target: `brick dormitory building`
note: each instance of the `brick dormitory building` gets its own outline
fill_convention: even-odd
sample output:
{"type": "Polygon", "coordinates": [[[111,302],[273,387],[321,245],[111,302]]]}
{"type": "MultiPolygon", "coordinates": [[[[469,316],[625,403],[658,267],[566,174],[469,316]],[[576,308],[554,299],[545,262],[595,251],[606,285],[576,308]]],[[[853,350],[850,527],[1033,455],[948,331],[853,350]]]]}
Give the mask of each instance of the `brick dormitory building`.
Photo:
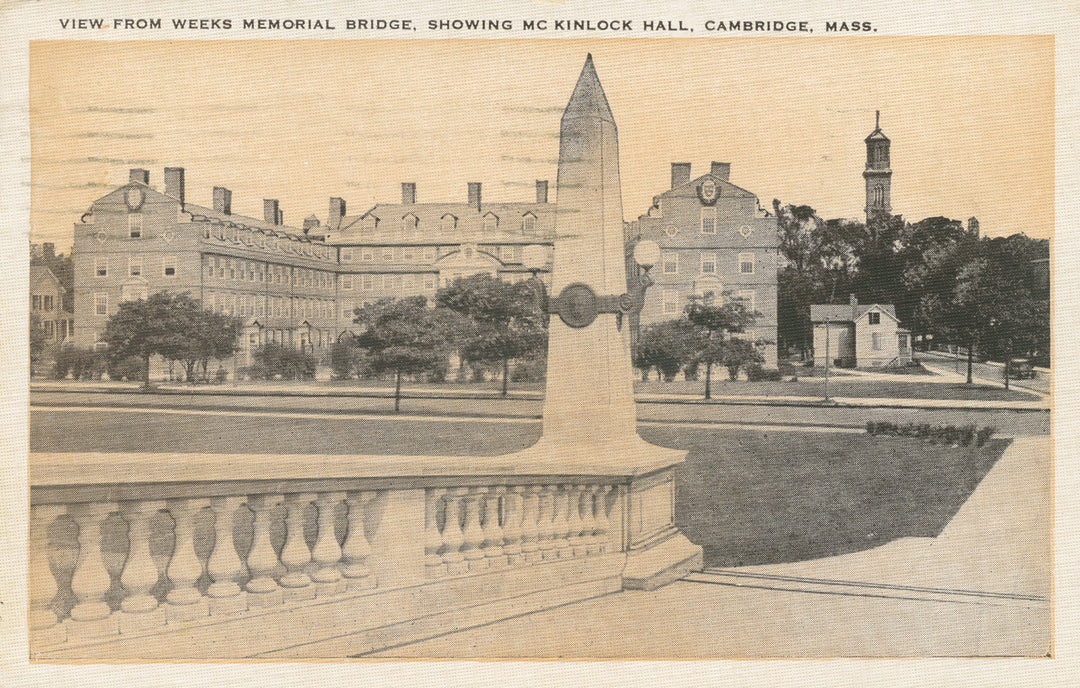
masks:
{"type": "Polygon", "coordinates": [[[532,276],[522,263],[523,247],[532,243],[546,246],[550,252],[554,226],[554,205],[548,202],[548,182],[538,180],[535,202],[483,203],[480,183],[469,183],[466,202],[417,203],[415,183],[403,183],[401,204],[378,204],[360,215],[348,215],[344,199],[331,197],[327,222],[310,215],[299,228],[286,225],[278,201],[265,198],[263,219],[232,214],[232,192],[215,186],[210,208],[187,202],[183,168],[165,168],[162,190],[152,188],[148,170],[131,169],[128,182],[95,201],[74,226],[74,344],[101,347],[101,334],[121,301],[143,298],[159,291],[188,292],[209,308],[241,318],[243,326],[238,364],[249,365],[252,350],[270,341],[323,354],[341,333],[353,328],[353,308],[384,297],[429,296],[457,277],[484,272],[514,281],[532,276]]]}

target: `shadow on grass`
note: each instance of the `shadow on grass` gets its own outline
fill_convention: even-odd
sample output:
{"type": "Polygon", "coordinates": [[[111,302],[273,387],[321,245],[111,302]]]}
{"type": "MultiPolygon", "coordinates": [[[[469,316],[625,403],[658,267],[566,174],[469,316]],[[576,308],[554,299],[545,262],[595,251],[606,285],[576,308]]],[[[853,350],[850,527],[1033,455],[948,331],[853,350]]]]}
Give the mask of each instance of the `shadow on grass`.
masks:
{"type": "Polygon", "coordinates": [[[676,475],[675,515],[677,524],[691,541],[703,546],[706,566],[736,566],[778,563],[833,556],[872,548],[902,537],[932,537],[940,533],[1008,446],[1009,440],[992,440],[983,447],[951,448],[917,439],[816,433],[648,428],[641,435],[652,443],[690,451],[676,475]]]}

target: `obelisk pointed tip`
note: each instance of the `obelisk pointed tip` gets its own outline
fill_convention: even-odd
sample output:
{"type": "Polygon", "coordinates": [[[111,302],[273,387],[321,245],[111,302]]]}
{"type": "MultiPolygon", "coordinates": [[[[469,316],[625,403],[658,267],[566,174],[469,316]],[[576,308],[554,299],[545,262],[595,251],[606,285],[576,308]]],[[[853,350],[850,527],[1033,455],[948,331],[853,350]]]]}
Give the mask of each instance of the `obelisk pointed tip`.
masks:
{"type": "Polygon", "coordinates": [[[594,117],[613,122],[613,117],[595,68],[591,52],[587,57],[576,85],[563,115],[563,119],[582,117],[594,117]]]}

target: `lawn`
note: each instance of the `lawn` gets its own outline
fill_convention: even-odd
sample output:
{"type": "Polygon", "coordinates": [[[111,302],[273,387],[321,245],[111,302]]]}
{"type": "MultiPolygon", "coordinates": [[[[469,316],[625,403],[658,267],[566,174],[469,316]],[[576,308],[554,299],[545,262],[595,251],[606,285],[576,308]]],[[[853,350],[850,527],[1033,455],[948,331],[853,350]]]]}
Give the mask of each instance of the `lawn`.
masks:
{"type": "MultiPolygon", "coordinates": [[[[912,376],[912,382],[830,379],[828,384],[830,397],[929,399],[946,400],[1033,401],[1039,399],[1036,395],[1016,390],[1006,390],[1002,387],[979,384],[924,382],[917,376],[912,376]]],[[[730,396],[768,396],[823,397],[825,392],[825,381],[821,378],[757,382],[718,380],[714,378],[712,385],[713,397],[730,396]]],[[[634,389],[638,393],[661,394],[684,394],[704,396],[704,381],[658,382],[637,382],[634,389]]]]}
{"type": "Polygon", "coordinates": [[[950,448],[917,439],[790,432],[731,431],[645,427],[641,434],[653,443],[689,450],[687,460],[677,471],[675,506],[677,523],[690,540],[704,547],[706,566],[735,566],[776,563],[831,556],[868,549],[902,537],[934,537],[942,530],[1008,446],[1008,440],[994,439],[981,448],[950,448]]]}

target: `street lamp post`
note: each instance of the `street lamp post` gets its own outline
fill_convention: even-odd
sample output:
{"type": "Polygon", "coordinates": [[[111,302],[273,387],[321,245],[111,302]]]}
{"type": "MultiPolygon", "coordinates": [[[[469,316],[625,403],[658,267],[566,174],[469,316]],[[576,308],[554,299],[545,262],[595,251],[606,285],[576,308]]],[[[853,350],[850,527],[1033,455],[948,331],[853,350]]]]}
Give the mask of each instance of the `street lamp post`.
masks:
{"type": "Polygon", "coordinates": [[[828,387],[829,382],[830,360],[830,316],[827,314],[825,318],[825,329],[826,333],[825,350],[824,402],[830,401],[828,387]]]}

